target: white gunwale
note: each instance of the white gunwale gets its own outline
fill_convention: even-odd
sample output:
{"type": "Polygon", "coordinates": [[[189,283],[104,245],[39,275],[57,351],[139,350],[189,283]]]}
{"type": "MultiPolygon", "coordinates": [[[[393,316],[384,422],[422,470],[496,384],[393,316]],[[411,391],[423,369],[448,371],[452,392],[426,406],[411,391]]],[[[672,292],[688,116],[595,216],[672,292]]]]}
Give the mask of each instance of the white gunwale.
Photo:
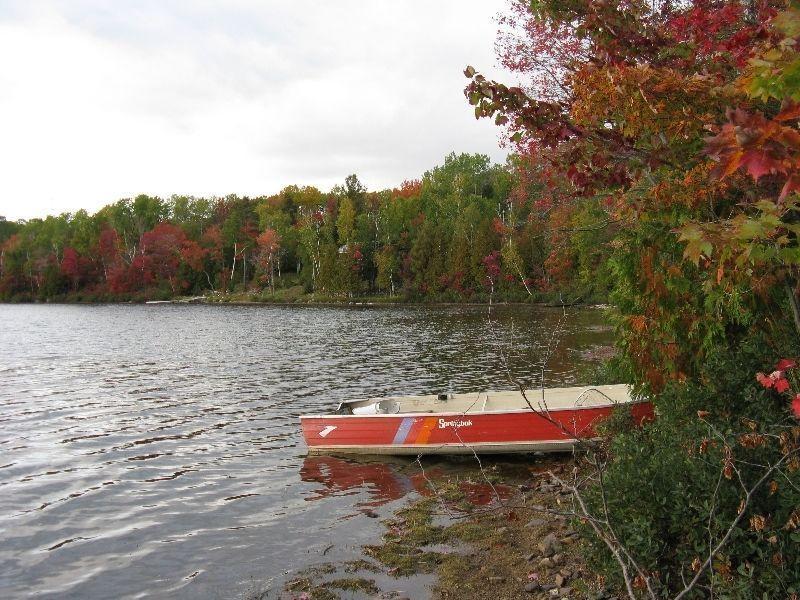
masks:
{"type": "MultiPolygon", "coordinates": [[[[385,398],[375,398],[343,402],[338,407],[361,407],[382,401],[392,401],[398,403],[398,412],[370,414],[317,414],[300,416],[300,420],[329,419],[431,417],[462,417],[469,418],[487,415],[531,413],[531,409],[518,391],[490,391],[477,394],[458,394],[450,395],[447,400],[439,400],[436,395],[416,396],[396,396],[385,398]],[[447,405],[458,405],[460,409],[451,408],[447,410],[447,405]],[[486,403],[495,404],[486,410],[486,403]],[[403,405],[408,406],[408,410],[403,410],[403,405]]],[[[631,406],[647,402],[632,398],[627,384],[591,386],[564,388],[549,388],[544,390],[544,401],[541,397],[542,389],[525,391],[530,400],[537,414],[551,414],[584,410],[599,409],[623,405],[631,406]],[[578,405],[577,400],[592,391],[598,392],[597,397],[583,399],[582,403],[578,405]]]]}
{"type": "MultiPolygon", "coordinates": [[[[349,419],[358,418],[384,418],[391,417],[395,418],[414,417],[458,416],[467,418],[478,417],[486,415],[527,413],[531,413],[530,407],[521,409],[485,411],[477,412],[422,412],[406,413],[402,412],[387,414],[352,414],[346,415],[334,414],[306,415],[300,416],[300,420],[309,419],[335,419],[345,418],[349,419]]],[[[537,408],[534,412],[537,414],[544,413],[559,413],[619,406],[623,405],[631,406],[648,402],[647,401],[634,401],[623,403],[609,403],[601,405],[585,406],[578,406],[571,408],[564,408],[541,410],[537,408]]],[[[536,407],[536,404],[532,403],[536,407]]]]}

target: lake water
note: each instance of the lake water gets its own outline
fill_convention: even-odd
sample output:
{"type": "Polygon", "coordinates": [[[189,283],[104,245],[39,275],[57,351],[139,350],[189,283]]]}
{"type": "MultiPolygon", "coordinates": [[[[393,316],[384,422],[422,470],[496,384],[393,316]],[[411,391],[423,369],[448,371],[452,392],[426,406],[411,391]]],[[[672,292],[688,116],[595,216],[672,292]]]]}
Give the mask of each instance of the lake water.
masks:
{"type": "Polygon", "coordinates": [[[174,305],[0,305],[0,598],[60,598],[241,598],[250,588],[269,589],[296,570],[321,560],[357,554],[359,546],[379,538],[381,526],[364,508],[388,512],[423,485],[415,465],[407,461],[361,462],[306,457],[297,416],[327,410],[343,399],[406,393],[460,392],[510,388],[506,367],[529,384],[537,386],[543,362],[548,386],[574,383],[592,351],[610,342],[600,309],[567,310],[523,307],[495,307],[490,325],[486,307],[388,307],[360,308],[174,305]]]}

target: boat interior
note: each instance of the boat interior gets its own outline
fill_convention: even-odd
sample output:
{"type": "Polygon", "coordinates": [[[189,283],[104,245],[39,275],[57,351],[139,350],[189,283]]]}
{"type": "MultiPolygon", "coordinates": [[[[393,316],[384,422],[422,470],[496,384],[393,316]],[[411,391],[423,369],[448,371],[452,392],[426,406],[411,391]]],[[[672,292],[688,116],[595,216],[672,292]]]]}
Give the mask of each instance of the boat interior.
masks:
{"type": "Polygon", "coordinates": [[[450,413],[469,414],[512,411],[530,409],[529,403],[536,410],[544,410],[548,411],[606,406],[633,402],[628,385],[623,384],[615,385],[586,386],[578,387],[533,389],[525,391],[525,396],[519,391],[495,391],[455,394],[448,393],[419,396],[397,396],[382,398],[373,398],[343,402],[339,406],[335,414],[346,415],[404,414],[413,413],[450,413]]]}

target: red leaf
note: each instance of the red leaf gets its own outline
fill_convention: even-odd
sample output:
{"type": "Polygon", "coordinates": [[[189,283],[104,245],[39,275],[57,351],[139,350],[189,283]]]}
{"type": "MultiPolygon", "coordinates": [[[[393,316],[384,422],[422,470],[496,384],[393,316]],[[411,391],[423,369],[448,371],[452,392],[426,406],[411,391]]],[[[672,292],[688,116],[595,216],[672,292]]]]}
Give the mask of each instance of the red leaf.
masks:
{"type": "Polygon", "coordinates": [[[784,378],[780,378],[775,381],[774,386],[775,390],[780,393],[787,391],[790,387],[788,380],[784,378]]]}
{"type": "Polygon", "coordinates": [[[765,151],[751,150],[742,155],[740,164],[756,182],[761,176],[786,170],[781,161],[771,158],[765,151]]]}
{"type": "Polygon", "coordinates": [[[796,174],[792,174],[787,178],[786,182],[781,191],[779,199],[782,200],[789,194],[796,191],[800,191],[800,175],[796,174]]]}
{"type": "Polygon", "coordinates": [[[800,119],[800,103],[790,103],[784,106],[783,106],[779,113],[773,118],[777,121],[788,121],[793,120],[800,119]]]}
{"type": "Polygon", "coordinates": [[[779,371],[784,371],[796,367],[796,362],[792,359],[788,359],[784,358],[779,361],[776,366],[775,369],[779,371]]]}
{"type": "Polygon", "coordinates": [[[794,398],[791,405],[792,406],[792,410],[796,418],[800,419],[800,394],[797,394],[794,398]]]}
{"type": "Polygon", "coordinates": [[[763,373],[760,372],[755,375],[757,380],[764,388],[769,389],[773,387],[774,381],[763,373]]]}

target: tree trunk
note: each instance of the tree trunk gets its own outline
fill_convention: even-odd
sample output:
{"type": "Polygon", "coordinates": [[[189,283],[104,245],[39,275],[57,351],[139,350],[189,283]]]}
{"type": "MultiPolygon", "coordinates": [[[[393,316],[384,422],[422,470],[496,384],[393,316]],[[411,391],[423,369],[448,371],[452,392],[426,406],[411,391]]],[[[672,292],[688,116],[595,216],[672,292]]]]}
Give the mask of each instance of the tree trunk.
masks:
{"type": "Polygon", "coordinates": [[[232,266],[230,274],[230,280],[232,283],[234,275],[236,263],[237,251],[237,243],[235,243],[234,246],[234,252],[233,257],[232,266]]]}
{"type": "Polygon", "coordinates": [[[789,301],[793,316],[795,327],[799,336],[800,334],[800,305],[798,305],[798,300],[794,290],[795,286],[786,280],[785,285],[789,301]]]}
{"type": "Polygon", "coordinates": [[[272,255],[270,254],[269,262],[270,268],[270,287],[272,295],[274,296],[275,292],[274,283],[274,263],[272,255]]]}

